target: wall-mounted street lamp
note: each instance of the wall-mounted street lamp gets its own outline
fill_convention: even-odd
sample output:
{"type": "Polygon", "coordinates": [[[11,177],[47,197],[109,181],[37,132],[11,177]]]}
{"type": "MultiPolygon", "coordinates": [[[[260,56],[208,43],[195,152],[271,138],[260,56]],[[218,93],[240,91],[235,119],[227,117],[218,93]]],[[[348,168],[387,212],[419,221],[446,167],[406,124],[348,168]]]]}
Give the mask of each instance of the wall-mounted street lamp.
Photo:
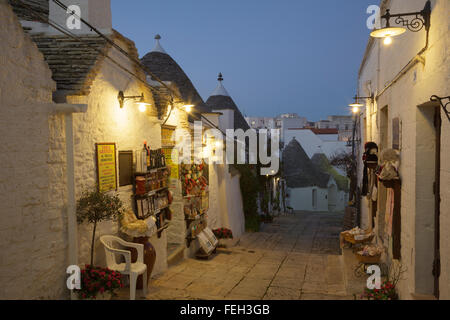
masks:
{"type": "Polygon", "coordinates": [[[450,96],[446,97],[441,97],[434,95],[429,99],[432,101],[438,101],[443,109],[449,121],[450,121],[450,110],[448,110],[448,108],[450,104],[450,96]],[[444,103],[445,100],[447,100],[447,103],[444,103]]]}
{"type": "Polygon", "coordinates": [[[193,105],[183,105],[185,106],[180,107],[184,110],[188,113],[189,113],[191,112],[193,107],[195,106],[193,105]]]}
{"type": "Polygon", "coordinates": [[[124,106],[124,103],[126,99],[132,99],[139,100],[135,103],[138,105],[139,109],[139,111],[144,112],[146,111],[147,106],[149,106],[152,104],[145,102],[144,96],[143,92],[140,96],[125,96],[123,91],[120,91],[118,95],[118,99],[120,107],[121,108],[125,107],[124,106]]]}
{"type": "Polygon", "coordinates": [[[424,9],[418,12],[391,14],[388,8],[385,15],[381,16],[381,20],[386,19],[386,26],[380,29],[374,30],[370,35],[375,38],[384,38],[384,44],[388,45],[392,43],[392,37],[400,35],[406,32],[406,28],[413,32],[419,32],[424,26],[428,33],[430,27],[431,13],[431,4],[430,0],[428,0],[425,5],[424,9]],[[390,22],[391,18],[395,18],[395,24],[400,26],[391,27],[390,22]],[[411,18],[405,19],[405,17],[413,17],[411,18]]]}
{"type": "Polygon", "coordinates": [[[350,105],[348,106],[352,108],[352,113],[356,115],[357,114],[360,112],[361,108],[362,108],[365,106],[364,104],[359,102],[361,100],[365,99],[369,99],[373,101],[374,98],[373,95],[369,97],[362,97],[356,96],[352,99],[354,99],[354,101],[352,104],[348,104],[350,105]]]}

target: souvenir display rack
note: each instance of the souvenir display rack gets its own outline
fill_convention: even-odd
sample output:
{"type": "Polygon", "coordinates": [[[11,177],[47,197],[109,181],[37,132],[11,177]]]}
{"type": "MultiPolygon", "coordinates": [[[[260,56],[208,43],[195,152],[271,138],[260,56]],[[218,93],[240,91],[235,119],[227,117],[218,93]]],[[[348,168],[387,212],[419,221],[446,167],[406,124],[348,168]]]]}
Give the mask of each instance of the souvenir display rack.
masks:
{"type": "Polygon", "coordinates": [[[135,207],[136,208],[135,213],[137,218],[143,220],[154,217],[157,228],[157,235],[160,238],[163,231],[168,228],[171,217],[169,198],[169,190],[168,186],[169,168],[165,166],[160,166],[162,167],[152,168],[145,172],[135,172],[134,176],[135,176],[133,188],[135,207]]]}
{"type": "Polygon", "coordinates": [[[189,164],[191,165],[183,164],[181,167],[181,177],[183,188],[183,192],[184,212],[186,224],[186,229],[188,230],[186,240],[188,249],[193,241],[197,239],[197,235],[207,227],[207,223],[206,219],[209,206],[208,175],[208,166],[203,162],[200,164],[189,164]]]}
{"type": "Polygon", "coordinates": [[[189,230],[188,235],[186,238],[187,242],[187,247],[190,247],[191,242],[197,239],[197,235],[204,230],[207,226],[206,218],[209,207],[209,193],[205,192],[204,194],[198,195],[192,195],[183,197],[184,203],[184,210],[186,225],[187,230],[189,230]]]}

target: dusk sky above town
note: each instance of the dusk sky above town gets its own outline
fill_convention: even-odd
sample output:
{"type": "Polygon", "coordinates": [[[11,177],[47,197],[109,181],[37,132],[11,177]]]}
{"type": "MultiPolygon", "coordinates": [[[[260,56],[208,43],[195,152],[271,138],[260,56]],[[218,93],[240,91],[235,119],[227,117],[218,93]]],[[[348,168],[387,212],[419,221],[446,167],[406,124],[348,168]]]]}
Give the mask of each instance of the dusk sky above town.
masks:
{"type": "Polygon", "coordinates": [[[151,0],[112,0],[113,27],[135,42],[141,57],[151,50],[155,44],[154,35],[162,35],[161,45],[178,63],[190,78],[205,102],[217,85],[217,73],[222,72],[225,80],[224,85],[245,116],[275,116],[281,113],[297,113],[314,122],[333,114],[350,114],[348,106],[355,94],[358,71],[368,39],[369,31],[366,26],[366,8],[372,4],[378,4],[379,0],[348,0],[344,1],[330,0],[310,1],[288,0],[230,0],[226,1],[210,0],[151,0]]]}

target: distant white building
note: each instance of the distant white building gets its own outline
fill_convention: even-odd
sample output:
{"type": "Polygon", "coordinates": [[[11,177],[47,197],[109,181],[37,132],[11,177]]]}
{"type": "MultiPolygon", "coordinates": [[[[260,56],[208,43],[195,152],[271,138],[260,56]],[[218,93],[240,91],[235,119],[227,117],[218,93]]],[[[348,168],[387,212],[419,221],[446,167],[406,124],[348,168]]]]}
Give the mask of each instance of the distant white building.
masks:
{"type": "Polygon", "coordinates": [[[287,130],[294,128],[304,128],[307,126],[308,122],[305,117],[301,117],[295,113],[289,113],[285,114],[281,114],[276,117],[247,117],[245,118],[250,127],[257,130],[262,129],[280,129],[280,141],[284,141],[285,134],[287,130]]]}
{"type": "Polygon", "coordinates": [[[328,117],[327,120],[322,120],[315,123],[315,129],[338,129],[338,140],[343,141],[347,141],[351,140],[353,127],[353,120],[352,116],[333,115],[328,117]]]}
{"type": "Polygon", "coordinates": [[[313,129],[290,129],[285,132],[285,137],[284,141],[286,146],[295,138],[302,146],[309,158],[312,158],[315,153],[319,150],[325,154],[327,158],[331,158],[334,154],[344,152],[348,152],[352,149],[350,148],[345,141],[338,141],[338,132],[334,129],[335,130],[313,129]]]}
{"type": "Polygon", "coordinates": [[[329,163],[327,157],[322,153],[316,153],[311,160],[300,143],[294,137],[283,151],[283,178],[285,179],[287,188],[287,205],[295,210],[304,211],[330,212],[343,211],[348,198],[348,180],[344,177],[338,174],[329,163]]]}

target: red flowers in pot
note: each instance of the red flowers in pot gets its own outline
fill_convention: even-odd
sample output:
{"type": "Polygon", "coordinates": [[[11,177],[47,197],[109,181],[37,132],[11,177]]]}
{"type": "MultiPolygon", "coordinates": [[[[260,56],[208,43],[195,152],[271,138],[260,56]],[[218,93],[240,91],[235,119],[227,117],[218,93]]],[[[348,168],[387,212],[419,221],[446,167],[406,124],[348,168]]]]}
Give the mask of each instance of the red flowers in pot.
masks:
{"type": "Polygon", "coordinates": [[[105,268],[96,267],[89,265],[85,265],[85,269],[81,270],[81,290],[74,290],[78,295],[80,299],[96,299],[98,294],[110,293],[111,295],[115,295],[114,291],[118,289],[123,287],[122,274],[118,272],[105,268]]]}

